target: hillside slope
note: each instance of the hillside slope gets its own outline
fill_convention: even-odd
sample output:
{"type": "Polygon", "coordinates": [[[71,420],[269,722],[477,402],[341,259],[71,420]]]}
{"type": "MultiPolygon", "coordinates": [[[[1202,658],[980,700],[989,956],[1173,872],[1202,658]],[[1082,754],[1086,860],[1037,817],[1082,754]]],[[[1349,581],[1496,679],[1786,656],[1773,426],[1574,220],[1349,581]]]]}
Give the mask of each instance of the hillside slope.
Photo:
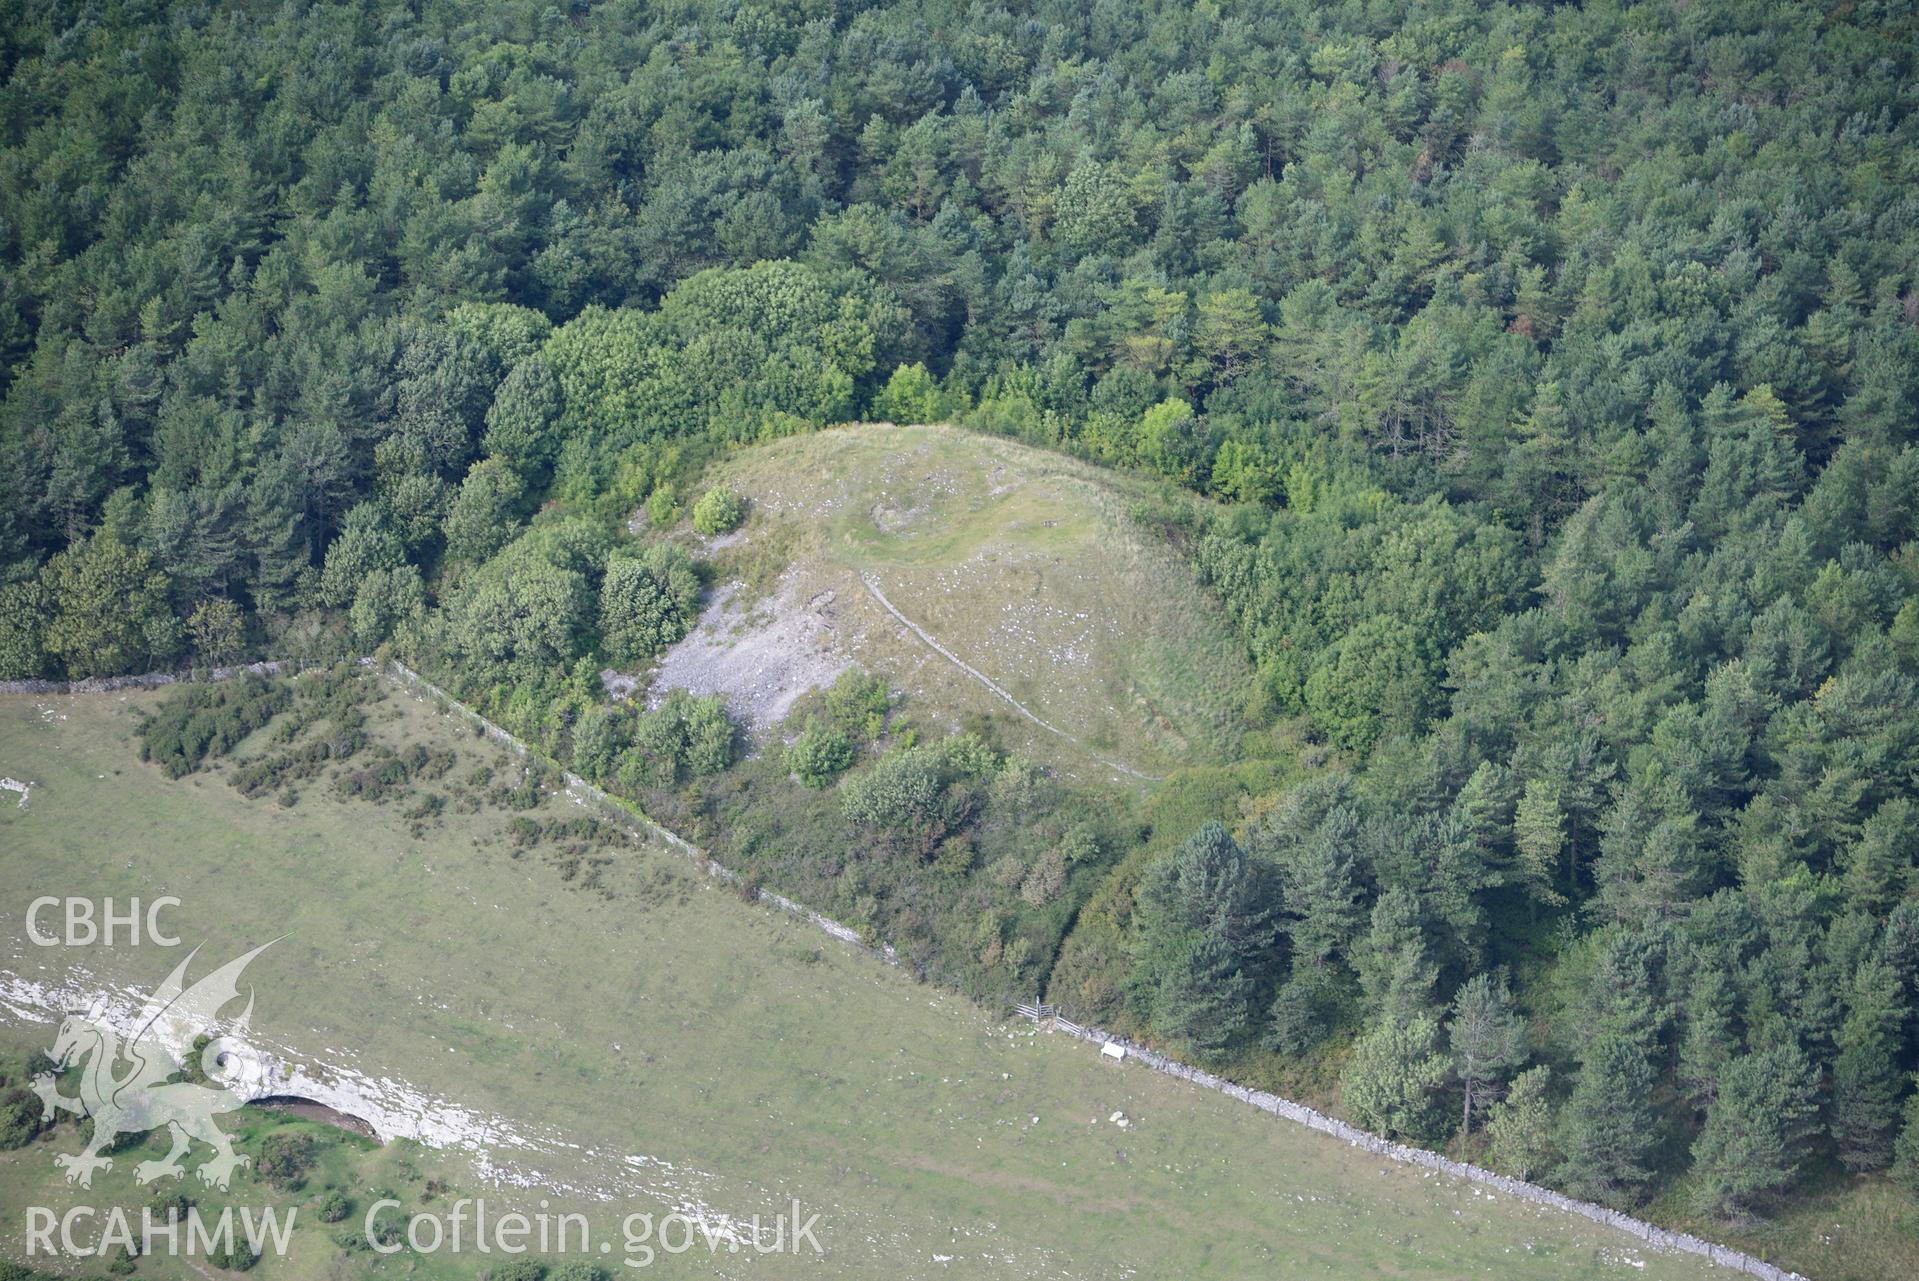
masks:
{"type": "MultiPolygon", "coordinates": [[[[20,903],[75,883],[123,902],[163,884],[180,902],[165,918],[185,947],[35,947],[15,914],[0,931],[0,1061],[48,1044],[63,994],[152,987],[191,945],[222,959],[284,934],[247,972],[259,998],[252,1034],[312,1092],[426,1144],[395,1143],[391,1193],[409,1213],[483,1195],[489,1213],[582,1212],[596,1240],[624,1246],[627,1216],[675,1209],[717,1225],[804,1204],[824,1254],[661,1253],[653,1260],[667,1277],[1037,1278],[1325,1276],[1706,1279],[1719,1274],[1701,1259],[1655,1254],[1605,1227],[1373,1157],[1166,1076],[1102,1061],[1085,1045],[1005,1023],[694,875],[679,854],[620,842],[600,846],[576,875],[555,840],[517,843],[513,824],[577,824],[585,813],[557,792],[510,811],[479,795],[512,772],[503,752],[414,695],[376,690],[367,721],[373,745],[415,746],[454,762],[445,775],[405,792],[350,797],[324,776],[300,781],[297,805],[233,787],[248,763],[282,750],[269,727],[215,766],[173,781],[137,756],[135,725],[166,693],[0,697],[0,772],[35,781],[30,806],[0,805],[1,898],[20,903]],[[427,791],[449,799],[431,818],[407,817],[427,791]]],[[[318,1220],[319,1179],[303,1187],[294,1251],[249,1275],[288,1281],[405,1276],[420,1281],[469,1281],[502,1264],[466,1246],[378,1259],[352,1245],[374,1192],[351,1184],[355,1214],[336,1226],[318,1220]]],[[[158,1155],[164,1134],[127,1153],[92,1191],[65,1185],[52,1157],[76,1144],[71,1125],[40,1145],[0,1155],[0,1205],[141,1205],[156,1192],[130,1185],[135,1159],[158,1155]]],[[[611,1275],[654,1275],[627,1246],[620,1255],[542,1253],[548,1266],[593,1261],[611,1275]]],[[[215,1273],[160,1251],[138,1264],[149,1281],[205,1281],[215,1273]]],[[[275,1191],[249,1169],[230,1191],[239,1205],[275,1191]]],[[[211,1211],[211,1191],[186,1189],[211,1211]]],[[[0,1260],[22,1250],[10,1233],[0,1260]]]]}
{"type": "Polygon", "coordinates": [[[855,663],[886,677],[920,721],[950,729],[989,716],[1003,742],[1070,774],[1138,781],[1230,754],[1253,677],[1241,649],[1176,552],[1128,515],[1146,488],[1071,459],[949,427],[864,424],[776,442],[736,454],[716,469],[716,478],[748,499],[746,527],[709,545],[720,585],[696,632],[664,656],[653,685],[724,693],[737,714],[761,733],[772,728],[801,694],[855,663]]]}

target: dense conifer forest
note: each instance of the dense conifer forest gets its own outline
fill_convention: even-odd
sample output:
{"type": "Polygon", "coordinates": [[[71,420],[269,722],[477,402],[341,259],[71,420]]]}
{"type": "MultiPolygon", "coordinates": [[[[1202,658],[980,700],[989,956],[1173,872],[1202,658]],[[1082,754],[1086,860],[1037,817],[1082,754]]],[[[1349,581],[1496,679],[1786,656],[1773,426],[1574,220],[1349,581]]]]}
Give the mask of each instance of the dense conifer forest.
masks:
{"type": "Polygon", "coordinates": [[[1141,509],[1229,614],[1259,677],[1243,717],[1249,752],[1280,764],[1181,780],[1112,812],[973,737],[883,743],[887,693],[854,679],[834,688],[774,779],[874,853],[857,912],[929,973],[993,1000],[1037,996],[1244,1077],[1319,1092],[1358,1122],[1604,1201],[1749,1224],[1819,1183],[1861,1174],[1919,1192],[1919,18],[1903,3],[1471,4],[1008,0],[179,4],[4,1],[0,18],[0,678],[80,678],[269,656],[321,661],[388,647],[594,779],[716,829],[745,763],[717,702],[676,696],[653,712],[606,704],[597,672],[642,663],[685,634],[698,610],[701,566],[662,531],[688,514],[708,534],[741,519],[700,477],[726,450],[856,419],[957,422],[1152,478],[1166,497],[1141,509]],[[971,868],[952,841],[966,833],[1023,865],[971,868]]]}

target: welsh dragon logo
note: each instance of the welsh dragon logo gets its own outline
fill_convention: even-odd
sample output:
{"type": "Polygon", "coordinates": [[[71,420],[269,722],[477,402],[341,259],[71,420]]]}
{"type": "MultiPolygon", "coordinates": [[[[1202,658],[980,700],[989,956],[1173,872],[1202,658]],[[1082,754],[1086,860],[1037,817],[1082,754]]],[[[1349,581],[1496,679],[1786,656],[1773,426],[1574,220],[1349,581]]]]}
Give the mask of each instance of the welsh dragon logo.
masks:
{"type": "Polygon", "coordinates": [[[244,1040],[253,1008],[251,988],[243,1012],[222,1024],[218,1012],[240,997],[238,982],[245,968],[268,944],[247,953],[186,987],[186,971],[198,949],[187,957],[146,1001],[130,1023],[131,1035],[123,1042],[100,1000],[85,1012],[67,1016],[49,1053],[58,1071],[84,1060],[77,1097],[60,1094],[53,1071],[33,1081],[48,1120],[60,1108],[93,1118],[92,1139],[82,1151],[55,1157],[68,1182],[89,1188],[95,1170],[112,1169],[112,1158],[103,1154],[120,1136],[166,1127],[172,1135],[172,1149],[163,1159],[142,1161],[134,1169],[139,1184],[186,1173],[182,1162],[196,1139],[215,1150],[196,1172],[207,1185],[225,1190],[235,1168],[250,1164],[250,1158],[236,1152],[213,1118],[241,1106],[265,1080],[264,1070],[244,1040]],[[202,1083],[181,1078],[201,1036],[211,1038],[197,1050],[202,1083]]]}

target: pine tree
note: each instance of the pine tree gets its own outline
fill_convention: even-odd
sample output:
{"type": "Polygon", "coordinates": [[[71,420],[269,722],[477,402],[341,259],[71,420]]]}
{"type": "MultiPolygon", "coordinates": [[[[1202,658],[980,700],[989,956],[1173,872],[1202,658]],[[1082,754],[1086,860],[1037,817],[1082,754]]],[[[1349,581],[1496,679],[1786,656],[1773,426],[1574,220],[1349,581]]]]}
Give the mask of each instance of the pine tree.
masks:
{"type": "Polygon", "coordinates": [[[1388,1021],[1408,1022],[1428,1010],[1433,1002],[1433,989],[1438,979],[1438,966],[1431,959],[1418,899],[1407,889],[1395,886],[1381,895],[1372,912],[1371,928],[1357,958],[1360,981],[1372,1010],[1388,1021]]]}
{"type": "Polygon", "coordinates": [[[1849,846],[1842,859],[1847,900],[1860,909],[1878,916],[1901,899],[1913,879],[1915,862],[1919,862],[1919,808],[1902,796],[1885,801],[1861,827],[1858,839],[1849,846]]]}
{"type": "Polygon", "coordinates": [[[1840,1161],[1853,1171],[1883,1168],[1891,1162],[1898,1115],[1900,1038],[1907,1011],[1902,1003],[1903,986],[1896,974],[1883,961],[1871,960],[1860,967],[1854,979],[1850,1008],[1836,1039],[1838,1055],[1834,1065],[1830,1128],[1840,1161]]]}
{"type": "Polygon", "coordinates": [[[1479,899],[1481,892],[1499,883],[1500,877],[1486,862],[1464,823],[1449,814],[1423,817],[1412,828],[1411,841],[1418,858],[1417,870],[1420,899],[1434,925],[1445,962],[1465,967],[1473,965],[1484,947],[1487,921],[1479,899]]]}
{"type": "Polygon", "coordinates": [[[1157,1035],[1185,1043],[1202,1054],[1216,1053],[1240,1035],[1249,1021],[1247,1003],[1272,957],[1274,936],[1273,917],[1264,881],[1220,823],[1209,823],[1146,873],[1138,892],[1137,924],[1128,992],[1136,1010],[1157,1035]]]}
{"type": "Polygon", "coordinates": [[[1739,1043],[1734,1024],[1735,994],[1724,972],[1715,966],[1706,966],[1695,973],[1685,1002],[1685,1029],[1679,1047],[1678,1080],[1692,1107],[1703,1113],[1717,1094],[1719,1074],[1738,1051],[1739,1043]]]}
{"type": "MultiPolygon", "coordinates": [[[[1919,1088],[1914,1088],[1907,1097],[1903,1108],[1901,1128],[1894,1147],[1894,1161],[1891,1172],[1893,1180],[1915,1200],[1919,1202],[1919,1088]]],[[[1913,1084],[1919,1087],[1919,1075],[1914,1075],[1913,1084]]]]}
{"type": "Polygon", "coordinates": [[[1360,930],[1365,915],[1350,853],[1358,822],[1350,810],[1341,809],[1328,816],[1307,840],[1291,847],[1284,857],[1284,904],[1290,921],[1285,928],[1291,942],[1293,968],[1327,969],[1347,950],[1360,930]]]}
{"type": "Polygon", "coordinates": [[[1358,1125],[1398,1139],[1429,1140],[1436,1136],[1441,1125],[1438,1093],[1448,1071],[1447,1057],[1438,1050],[1439,1030],[1436,1021],[1426,1016],[1403,1021],[1389,1014],[1357,1045],[1343,1082],[1343,1099],[1358,1125]]]}
{"type": "Polygon", "coordinates": [[[1919,899],[1911,899],[1893,909],[1886,921],[1882,950],[1883,957],[1909,993],[1919,990],[1919,899]]]}
{"type": "Polygon", "coordinates": [[[1328,970],[1296,967],[1278,989],[1269,1012],[1269,1025],[1264,1041],[1267,1047],[1289,1054],[1300,1054],[1324,1040],[1338,1029],[1348,991],[1328,970]]]}
{"type": "Polygon", "coordinates": [[[1469,1134],[1475,1108],[1482,1108],[1506,1074],[1525,1060],[1527,1051],[1524,1024],[1512,1007],[1511,996],[1504,982],[1495,983],[1490,975],[1481,974],[1464,983],[1455,997],[1447,1030],[1453,1061],[1453,1071],[1462,1089],[1461,1134],[1469,1134]]]}
{"type": "Polygon", "coordinates": [[[1648,479],[1652,490],[1679,510],[1684,510],[1698,481],[1699,448],[1696,428],[1686,408],[1683,394],[1668,381],[1655,388],[1648,414],[1650,425],[1649,435],[1653,448],[1653,463],[1648,479]]]}
{"type": "Polygon", "coordinates": [[[1700,1211],[1732,1218],[1746,1217],[1794,1179],[1806,1139],[1816,1128],[1819,1077],[1817,1069],[1797,1045],[1784,1044],[1734,1059],[1720,1075],[1719,1091],[1693,1148],[1693,1203],[1700,1211]]]}
{"type": "Polygon", "coordinates": [[[1580,1015],[1585,1030],[1593,1036],[1615,1034],[1629,1038],[1649,1058],[1658,1046],[1671,1012],[1661,990],[1666,935],[1660,930],[1630,930],[1616,927],[1594,939],[1598,952],[1594,968],[1586,981],[1580,1015]]]}
{"type": "Polygon", "coordinates": [[[1259,878],[1243,851],[1220,823],[1205,824],[1174,853],[1149,872],[1139,888],[1140,903],[1152,920],[1166,926],[1214,933],[1235,948],[1249,953],[1265,949],[1271,942],[1273,911],[1259,878]]]}
{"type": "Polygon", "coordinates": [[[1493,1105],[1485,1128],[1489,1143],[1489,1160],[1495,1169],[1521,1179],[1536,1179],[1553,1166],[1559,1154],[1553,1139],[1553,1114],[1549,1096],[1551,1069],[1541,1064],[1515,1077],[1504,1099],[1493,1105]]]}
{"type": "Polygon", "coordinates": [[[1684,809],[1675,787],[1654,768],[1627,784],[1604,821],[1599,853],[1592,866],[1596,890],[1594,906],[1619,922],[1630,924],[1674,918],[1698,897],[1697,890],[1704,859],[1697,833],[1700,816],[1684,809]]]}
{"type": "Polygon", "coordinates": [[[1238,958],[1224,939],[1210,932],[1197,935],[1189,952],[1163,969],[1154,1003],[1154,1031],[1162,1037],[1185,1045],[1203,1056],[1216,1054],[1237,1039],[1246,1027],[1251,984],[1238,963],[1238,958]]]}
{"type": "Polygon", "coordinates": [[[1532,900],[1537,906],[1554,907],[1564,904],[1565,898],[1553,887],[1559,858],[1566,845],[1566,816],[1561,806],[1557,787],[1544,779],[1528,780],[1518,804],[1513,823],[1514,844],[1518,852],[1518,874],[1532,900]]]}
{"type": "Polygon", "coordinates": [[[1489,867],[1503,867],[1510,859],[1513,842],[1513,821],[1518,799],[1518,785],[1512,773],[1496,762],[1480,762],[1457,794],[1451,807],[1451,814],[1459,821],[1489,867]]]}
{"type": "Polygon", "coordinates": [[[485,417],[483,444],[487,456],[498,458],[516,470],[523,480],[534,480],[551,461],[560,443],[555,429],[564,405],[557,380],[542,357],[535,354],[516,364],[504,378],[485,417]]]}
{"type": "Polygon", "coordinates": [[[1565,1155],[1560,1178],[1576,1195],[1623,1208],[1634,1204],[1651,1178],[1650,1158],[1658,1141],[1658,1117],[1653,1098],[1654,1072],[1646,1054],[1633,1039],[1610,1032],[1593,1041],[1567,1105],[1560,1117],[1559,1146],[1565,1155]]]}

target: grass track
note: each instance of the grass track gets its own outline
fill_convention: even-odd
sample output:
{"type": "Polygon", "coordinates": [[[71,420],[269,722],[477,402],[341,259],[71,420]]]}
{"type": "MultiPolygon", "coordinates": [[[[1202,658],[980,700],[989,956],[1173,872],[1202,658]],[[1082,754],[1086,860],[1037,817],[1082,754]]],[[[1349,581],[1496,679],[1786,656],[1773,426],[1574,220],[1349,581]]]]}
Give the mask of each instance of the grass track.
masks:
{"type": "Polygon", "coordinates": [[[1232,756],[1253,680],[1243,649],[1174,549],[1134,522],[1130,510],[1153,493],[1143,484],[1058,455],[952,427],[860,424],[778,441],[727,458],[718,477],[749,498],[751,514],[742,539],[718,556],[721,575],[783,581],[795,602],[833,591],[841,612],[836,640],[857,661],[907,690],[914,711],[955,725],[969,715],[997,715],[1008,739],[1041,760],[1107,778],[1163,775],[1182,766],[1219,762],[1232,756]],[[933,651],[886,612],[861,581],[876,586],[905,617],[1060,733],[1054,735],[1014,713],[995,693],[933,651]]]}

